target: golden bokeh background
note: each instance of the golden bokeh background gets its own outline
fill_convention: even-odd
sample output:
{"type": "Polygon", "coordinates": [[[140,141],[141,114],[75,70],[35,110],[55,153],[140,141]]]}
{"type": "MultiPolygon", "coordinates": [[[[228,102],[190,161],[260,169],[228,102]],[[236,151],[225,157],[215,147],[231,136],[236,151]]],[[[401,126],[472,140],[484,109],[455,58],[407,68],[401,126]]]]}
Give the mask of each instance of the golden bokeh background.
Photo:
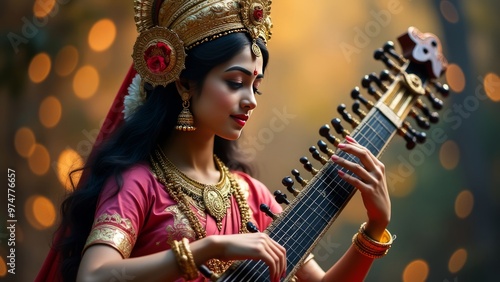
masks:
{"type": "MultiPolygon", "coordinates": [[[[271,60],[262,89],[264,95],[258,98],[259,106],[242,139],[243,148],[257,169],[257,175],[271,190],[282,189],[281,179],[300,166],[298,159],[320,138],[317,132],[320,126],[337,116],[336,107],[341,103],[351,104],[350,91],[365,74],[381,71],[385,66],[372,59],[373,51],[406,31],[408,26],[415,26],[422,31],[435,33],[441,39],[444,53],[450,63],[448,71],[441,81],[449,84],[451,92],[440,112],[441,120],[427,131],[427,142],[410,151],[406,150],[402,138],[396,137],[383,156],[392,198],[393,215],[389,230],[398,237],[388,255],[374,264],[366,281],[492,281],[497,278],[500,198],[500,150],[496,143],[500,130],[500,66],[499,62],[500,36],[499,3],[493,0],[467,1],[429,0],[425,1],[391,0],[347,1],[320,0],[307,2],[296,0],[275,0],[272,7],[273,37],[269,44],[271,60]]],[[[0,279],[16,281],[32,281],[46,256],[52,236],[60,219],[59,206],[70,187],[68,172],[83,165],[111,103],[131,63],[132,46],[137,35],[133,19],[132,1],[101,1],[38,0],[34,1],[7,1],[0,13],[2,18],[0,106],[2,146],[1,168],[5,171],[9,168],[16,170],[16,276],[7,273],[8,233],[6,226],[7,187],[0,193],[1,207],[6,210],[0,212],[0,279]]],[[[356,195],[314,251],[318,262],[325,268],[335,262],[350,244],[350,239],[366,215],[360,197],[356,195]]],[[[73,175],[73,181],[78,181],[79,175],[73,175]]]]}

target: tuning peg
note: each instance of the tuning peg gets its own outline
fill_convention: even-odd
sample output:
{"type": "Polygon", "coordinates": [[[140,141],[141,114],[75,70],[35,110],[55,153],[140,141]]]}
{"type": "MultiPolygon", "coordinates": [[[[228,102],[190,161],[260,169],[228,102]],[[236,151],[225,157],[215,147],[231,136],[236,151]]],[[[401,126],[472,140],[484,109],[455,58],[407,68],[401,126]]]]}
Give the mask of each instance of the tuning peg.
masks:
{"type": "Polygon", "coordinates": [[[391,41],[389,41],[385,43],[383,47],[383,50],[394,58],[398,61],[398,63],[402,65],[406,63],[406,59],[401,55],[396,52],[394,48],[394,43],[391,41]]]}
{"type": "Polygon", "coordinates": [[[416,138],[417,143],[424,143],[426,139],[426,133],[424,132],[420,132],[412,128],[409,122],[405,121],[403,123],[403,127],[414,135],[416,138]]]}
{"type": "Polygon", "coordinates": [[[303,166],[306,170],[314,175],[316,175],[318,172],[318,170],[314,168],[310,162],[309,161],[307,157],[304,156],[299,159],[299,160],[303,165],[303,166]]]}
{"type": "Polygon", "coordinates": [[[385,54],[383,49],[381,47],[374,52],[374,59],[382,61],[389,69],[394,70],[398,72],[400,72],[400,68],[395,65],[385,54]]]}
{"type": "Polygon", "coordinates": [[[321,136],[326,138],[329,142],[335,146],[339,146],[338,145],[340,142],[340,140],[334,136],[330,134],[330,128],[328,124],[325,124],[320,128],[319,133],[321,136]]]}
{"type": "Polygon", "coordinates": [[[309,153],[310,151],[314,159],[318,160],[322,165],[326,164],[328,162],[319,152],[314,145],[309,148],[309,153]]]}
{"type": "MultiPolygon", "coordinates": [[[[220,278],[220,275],[213,272],[205,265],[203,264],[201,264],[198,268],[201,274],[211,281],[215,282],[216,281],[220,278]]],[[[248,230],[248,225],[247,228],[248,230]]],[[[258,230],[257,231],[258,233],[258,230]]]]}
{"type": "Polygon", "coordinates": [[[346,106],[345,104],[341,104],[337,107],[337,111],[342,115],[343,119],[349,123],[354,128],[358,126],[359,125],[359,121],[356,120],[352,118],[352,117],[346,110],[346,106]]]}
{"type": "Polygon", "coordinates": [[[252,233],[256,233],[260,232],[256,225],[252,222],[250,221],[246,223],[246,227],[249,232],[252,233]]]}
{"type": "Polygon", "coordinates": [[[449,90],[450,90],[448,85],[446,84],[442,84],[438,82],[434,81],[433,84],[435,88],[443,97],[447,97],[449,94],[449,90]]]}
{"type": "Polygon", "coordinates": [[[351,97],[354,99],[359,101],[369,110],[374,106],[373,103],[365,98],[360,94],[359,87],[355,87],[351,92],[351,97]]]}
{"type": "Polygon", "coordinates": [[[307,184],[307,180],[303,179],[300,175],[300,173],[297,169],[293,169],[291,172],[292,174],[295,178],[301,185],[303,187],[305,187],[307,184]]]}
{"type": "Polygon", "coordinates": [[[280,204],[284,204],[289,205],[290,203],[287,198],[287,195],[283,193],[279,190],[277,190],[274,192],[275,200],[280,204]]]}
{"type": "Polygon", "coordinates": [[[437,110],[438,110],[442,109],[443,105],[443,101],[438,98],[432,93],[428,87],[425,87],[425,95],[431,103],[433,108],[437,110]]]}
{"type": "Polygon", "coordinates": [[[365,75],[362,80],[361,83],[362,87],[368,90],[366,91],[376,99],[378,100],[382,95],[374,88],[371,85],[372,80],[370,79],[369,75],[365,75]]]}
{"type": "Polygon", "coordinates": [[[266,214],[268,216],[274,220],[278,217],[278,216],[271,211],[269,206],[265,204],[261,204],[260,206],[260,210],[266,214]]]}
{"type": "Polygon", "coordinates": [[[430,127],[430,125],[427,119],[420,116],[418,114],[416,110],[412,108],[409,113],[409,115],[413,117],[415,120],[418,126],[424,129],[429,129],[430,127]]]}
{"type": "Polygon", "coordinates": [[[385,92],[388,89],[386,85],[382,83],[382,80],[378,78],[376,74],[374,73],[372,73],[368,75],[369,79],[377,85],[381,90],[385,92]]]}
{"type": "Polygon", "coordinates": [[[341,120],[339,118],[335,118],[331,120],[331,124],[332,124],[337,133],[341,134],[343,137],[344,138],[348,135],[350,135],[350,132],[343,128],[342,124],[341,126],[341,120]]]}
{"type": "Polygon", "coordinates": [[[395,77],[391,74],[389,70],[384,70],[380,73],[379,77],[381,81],[389,81],[387,82],[392,83],[394,81],[395,77]]]}
{"type": "Polygon", "coordinates": [[[418,98],[415,105],[424,113],[424,114],[431,123],[437,123],[439,120],[439,114],[436,112],[431,112],[427,106],[419,99],[418,98]]]}
{"type": "Polygon", "coordinates": [[[403,137],[406,142],[406,148],[410,150],[414,148],[416,144],[416,137],[410,132],[403,128],[398,128],[397,132],[398,132],[399,135],[403,137]]]}
{"type": "Polygon", "coordinates": [[[293,187],[294,182],[292,178],[288,176],[284,178],[283,177],[282,183],[287,189],[288,191],[296,197],[300,192],[293,187]]]}
{"type": "Polygon", "coordinates": [[[357,101],[356,100],[353,104],[352,108],[353,112],[357,115],[362,119],[366,116],[366,112],[364,112],[364,111],[360,109],[360,103],[357,101]]]}
{"type": "Polygon", "coordinates": [[[335,154],[334,153],[331,149],[329,149],[327,145],[324,141],[320,140],[318,140],[317,144],[321,151],[326,154],[330,157],[335,154]]]}

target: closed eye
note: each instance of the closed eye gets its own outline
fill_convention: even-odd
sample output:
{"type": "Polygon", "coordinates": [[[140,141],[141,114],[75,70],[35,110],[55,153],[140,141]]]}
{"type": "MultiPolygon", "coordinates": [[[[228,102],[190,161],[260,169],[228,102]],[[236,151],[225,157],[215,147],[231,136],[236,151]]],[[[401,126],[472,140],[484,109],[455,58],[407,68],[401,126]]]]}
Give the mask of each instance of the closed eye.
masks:
{"type": "Polygon", "coordinates": [[[230,88],[234,90],[236,90],[240,89],[243,85],[243,83],[232,81],[229,80],[227,81],[226,82],[229,87],[230,88]]]}

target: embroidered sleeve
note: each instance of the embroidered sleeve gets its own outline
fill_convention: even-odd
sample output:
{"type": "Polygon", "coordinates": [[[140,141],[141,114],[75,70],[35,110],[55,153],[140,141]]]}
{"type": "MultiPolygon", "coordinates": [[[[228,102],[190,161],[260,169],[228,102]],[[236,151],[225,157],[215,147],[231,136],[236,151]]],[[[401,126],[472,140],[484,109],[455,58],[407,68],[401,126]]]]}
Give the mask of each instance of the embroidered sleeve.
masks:
{"type": "Polygon", "coordinates": [[[108,180],[102,190],[97,204],[93,226],[87,239],[83,252],[91,246],[98,244],[104,244],[112,247],[118,251],[124,258],[129,258],[133,252],[134,247],[139,233],[147,218],[147,214],[152,202],[154,202],[154,196],[152,192],[151,176],[147,167],[143,165],[131,168],[122,175],[123,183],[119,190],[114,179],[108,180]]]}
{"type": "Polygon", "coordinates": [[[130,257],[131,252],[137,238],[137,234],[129,219],[123,218],[117,213],[111,214],[104,213],[95,219],[93,227],[85,245],[84,251],[89,247],[96,244],[104,244],[109,245],[119,251],[123,258],[127,258],[130,257]]]}

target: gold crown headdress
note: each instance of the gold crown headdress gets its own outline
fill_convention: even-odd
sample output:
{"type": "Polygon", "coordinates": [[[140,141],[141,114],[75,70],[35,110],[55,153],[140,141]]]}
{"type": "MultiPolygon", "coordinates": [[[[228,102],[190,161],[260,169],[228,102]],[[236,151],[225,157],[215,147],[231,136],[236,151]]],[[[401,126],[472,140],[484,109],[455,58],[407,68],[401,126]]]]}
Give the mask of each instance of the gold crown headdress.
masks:
{"type": "Polygon", "coordinates": [[[186,51],[200,44],[234,32],[247,32],[253,40],[251,51],[257,56],[261,56],[260,49],[256,43],[257,38],[262,38],[266,44],[270,38],[272,24],[270,16],[271,0],[134,0],[135,20],[139,34],[134,46],[133,59],[136,70],[143,80],[154,86],[161,85],[165,86],[179,78],[181,72],[185,67],[186,51]]]}

